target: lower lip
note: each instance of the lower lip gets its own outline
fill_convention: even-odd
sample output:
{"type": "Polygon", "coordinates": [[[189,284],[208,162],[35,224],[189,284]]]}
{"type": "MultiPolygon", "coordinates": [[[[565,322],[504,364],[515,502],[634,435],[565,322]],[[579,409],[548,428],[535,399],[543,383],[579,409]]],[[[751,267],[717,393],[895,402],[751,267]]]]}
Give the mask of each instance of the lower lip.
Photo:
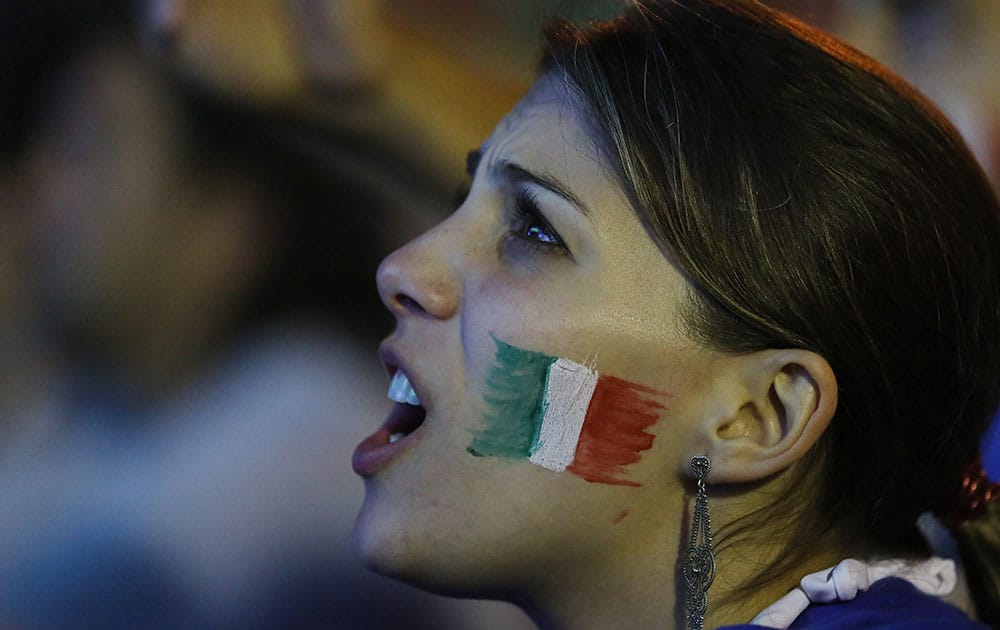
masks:
{"type": "Polygon", "coordinates": [[[397,432],[391,428],[391,421],[387,421],[381,428],[358,444],[353,453],[352,460],[352,465],[354,472],[363,477],[369,477],[375,474],[402,451],[411,440],[413,432],[403,436],[394,442],[390,441],[393,434],[397,432]]]}
{"type": "Polygon", "coordinates": [[[352,467],[357,474],[363,477],[368,477],[373,475],[389,461],[394,458],[400,449],[399,446],[402,441],[390,442],[390,432],[385,429],[380,429],[364,440],[355,448],[352,458],[352,467]]]}

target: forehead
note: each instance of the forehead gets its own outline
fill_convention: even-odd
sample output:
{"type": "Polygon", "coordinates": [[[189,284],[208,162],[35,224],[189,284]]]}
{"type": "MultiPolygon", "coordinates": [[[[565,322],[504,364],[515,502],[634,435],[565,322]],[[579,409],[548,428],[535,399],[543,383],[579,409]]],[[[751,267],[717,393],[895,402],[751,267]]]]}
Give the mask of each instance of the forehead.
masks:
{"type": "Polygon", "coordinates": [[[483,145],[482,154],[487,164],[502,159],[509,160],[528,168],[541,168],[575,188],[596,177],[603,183],[609,183],[608,171],[598,149],[581,116],[584,106],[574,89],[560,75],[546,74],[537,80],[530,90],[510,113],[503,118],[483,145]]]}

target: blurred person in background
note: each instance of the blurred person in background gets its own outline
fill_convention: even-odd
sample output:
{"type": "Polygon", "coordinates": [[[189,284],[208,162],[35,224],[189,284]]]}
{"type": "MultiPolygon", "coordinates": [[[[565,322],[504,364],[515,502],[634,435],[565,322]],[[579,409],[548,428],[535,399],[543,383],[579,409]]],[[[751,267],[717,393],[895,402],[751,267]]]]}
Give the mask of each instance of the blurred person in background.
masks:
{"type": "Polygon", "coordinates": [[[6,154],[12,167],[3,224],[22,224],[24,237],[0,252],[22,260],[17,277],[5,274],[4,297],[20,295],[32,315],[3,319],[17,344],[38,352],[4,354],[4,374],[22,373],[36,359],[45,366],[31,401],[21,386],[8,386],[0,472],[0,621],[19,627],[468,627],[517,627],[521,614],[493,604],[453,604],[397,586],[361,570],[346,544],[361,490],[349,470],[349,450],[384,407],[384,379],[364,341],[382,328],[370,280],[377,260],[397,242],[422,227],[450,203],[452,188],[427,174],[437,150],[428,142],[425,161],[401,157],[392,143],[367,138],[365,127],[291,114],[279,105],[241,99],[191,78],[179,81],[137,47],[125,5],[8,2],[1,6],[11,37],[8,111],[19,113],[18,140],[6,154]]]}

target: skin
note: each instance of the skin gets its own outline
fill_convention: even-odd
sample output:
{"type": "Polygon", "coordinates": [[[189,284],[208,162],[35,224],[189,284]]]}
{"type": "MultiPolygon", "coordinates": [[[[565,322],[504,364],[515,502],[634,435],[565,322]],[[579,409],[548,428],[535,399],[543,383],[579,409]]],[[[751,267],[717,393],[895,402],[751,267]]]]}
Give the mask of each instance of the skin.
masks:
{"type": "MultiPolygon", "coordinates": [[[[788,356],[766,355],[775,367],[770,373],[759,364],[704,348],[684,334],[681,315],[689,288],[683,278],[648,238],[582,125],[575,95],[555,76],[544,76],[483,144],[470,195],[450,218],[386,258],[378,272],[379,293],[398,323],[383,345],[384,354],[401,363],[427,410],[427,419],[392,460],[366,480],[366,499],[355,528],[355,544],[362,558],[375,570],[445,593],[509,599],[524,607],[542,627],[665,627],[676,621],[675,570],[691,485],[685,472],[690,456],[704,452],[732,462],[754,459],[721,451],[714,444],[737,444],[755,454],[748,444],[782,445],[781,434],[772,436],[779,415],[764,408],[775,382],[805,401],[809,389],[794,371],[784,370],[788,356]],[[484,379],[496,349],[490,334],[518,346],[578,360],[596,357],[596,370],[668,393],[667,409],[651,429],[657,439],[627,474],[639,488],[590,483],[569,473],[555,473],[523,460],[470,456],[466,451],[472,430],[482,426],[484,379]],[[536,185],[512,181],[501,165],[506,161],[558,181],[590,211],[586,217],[567,198],[536,185]],[[510,219],[510,209],[522,186],[537,194],[538,208],[551,228],[532,220],[510,219]],[[746,401],[759,388],[756,407],[746,401]]],[[[786,590],[783,585],[775,598],[725,613],[734,621],[745,620],[786,590]]],[[[713,505],[713,520],[727,521],[726,499],[713,505]]],[[[732,579],[744,572],[719,560],[732,579]]],[[[721,480],[739,477],[723,462],[721,480]]],[[[743,497],[741,511],[753,502],[743,497]]]]}

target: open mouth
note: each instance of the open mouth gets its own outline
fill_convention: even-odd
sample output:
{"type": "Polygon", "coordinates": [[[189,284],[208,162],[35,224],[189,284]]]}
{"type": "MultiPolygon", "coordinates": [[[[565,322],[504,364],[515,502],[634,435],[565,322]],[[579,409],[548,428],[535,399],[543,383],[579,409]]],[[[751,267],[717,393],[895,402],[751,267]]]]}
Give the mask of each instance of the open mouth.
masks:
{"type": "Polygon", "coordinates": [[[397,370],[391,380],[387,396],[397,404],[384,425],[389,432],[389,442],[393,443],[405,437],[417,429],[422,424],[426,417],[426,411],[408,378],[402,370],[397,370]]]}
{"type": "Polygon", "coordinates": [[[403,450],[408,438],[424,423],[427,413],[405,373],[397,369],[393,375],[387,396],[396,403],[380,428],[357,446],[352,458],[352,464],[355,472],[365,477],[373,475],[403,450]]]}

